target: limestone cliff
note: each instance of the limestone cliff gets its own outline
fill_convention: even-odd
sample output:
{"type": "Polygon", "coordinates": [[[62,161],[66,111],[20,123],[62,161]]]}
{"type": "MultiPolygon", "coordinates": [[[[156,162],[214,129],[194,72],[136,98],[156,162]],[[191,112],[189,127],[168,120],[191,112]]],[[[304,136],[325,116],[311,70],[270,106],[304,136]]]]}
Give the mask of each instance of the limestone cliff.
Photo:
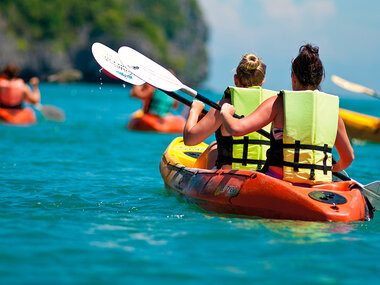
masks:
{"type": "Polygon", "coordinates": [[[172,68],[183,82],[195,87],[205,79],[207,74],[207,53],[206,49],[207,33],[207,28],[197,1],[193,0],[123,0],[94,0],[88,1],[68,0],[64,1],[58,0],[2,0],[0,4],[0,67],[9,62],[14,62],[22,68],[24,78],[37,75],[46,80],[49,75],[72,69],[81,70],[84,81],[98,81],[99,69],[91,54],[91,46],[93,42],[101,42],[116,50],[123,45],[127,45],[143,53],[168,68],[172,68]]]}

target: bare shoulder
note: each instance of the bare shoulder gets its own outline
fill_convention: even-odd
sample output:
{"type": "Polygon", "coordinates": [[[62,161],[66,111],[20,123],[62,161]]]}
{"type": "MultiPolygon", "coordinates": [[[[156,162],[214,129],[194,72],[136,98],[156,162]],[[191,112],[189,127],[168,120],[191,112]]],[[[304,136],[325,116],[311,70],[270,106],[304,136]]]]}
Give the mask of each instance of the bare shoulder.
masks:
{"type": "Polygon", "coordinates": [[[276,121],[278,115],[283,113],[283,101],[282,96],[280,96],[276,95],[271,97],[266,100],[258,107],[259,113],[259,115],[264,117],[268,119],[270,121],[276,121]]]}
{"type": "Polygon", "coordinates": [[[13,83],[13,84],[21,86],[22,85],[26,85],[25,81],[23,79],[19,78],[15,79],[13,79],[9,81],[13,83]]]}
{"type": "Polygon", "coordinates": [[[281,96],[275,95],[277,96],[272,96],[264,101],[261,105],[262,109],[263,108],[275,109],[282,108],[283,104],[283,101],[282,96],[281,96]]]}
{"type": "Polygon", "coordinates": [[[218,102],[219,105],[223,105],[225,103],[231,104],[231,100],[229,99],[224,98],[222,99],[218,102]]]}
{"type": "Polygon", "coordinates": [[[11,86],[22,89],[26,89],[24,90],[26,91],[30,90],[30,88],[28,84],[26,84],[24,80],[20,78],[15,79],[10,81],[11,82],[11,86]]]}

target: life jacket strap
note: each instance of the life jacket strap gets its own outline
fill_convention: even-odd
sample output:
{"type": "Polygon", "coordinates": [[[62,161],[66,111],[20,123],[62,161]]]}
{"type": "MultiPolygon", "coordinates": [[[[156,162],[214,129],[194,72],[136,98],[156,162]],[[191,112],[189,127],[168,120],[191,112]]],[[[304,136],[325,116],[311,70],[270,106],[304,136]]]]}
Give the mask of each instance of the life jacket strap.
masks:
{"type": "MultiPolygon", "coordinates": [[[[327,144],[324,144],[324,157],[323,162],[324,168],[323,172],[324,170],[324,175],[326,175],[328,170],[327,169],[327,162],[329,149],[327,144]]],[[[331,154],[331,151],[330,152],[331,154]]]]}
{"type": "Polygon", "coordinates": [[[243,139],[234,139],[232,143],[235,145],[243,145],[243,151],[242,158],[232,158],[232,162],[235,163],[240,163],[244,166],[247,166],[247,164],[256,164],[258,165],[258,169],[261,169],[262,166],[265,162],[265,160],[258,160],[248,159],[248,149],[249,145],[270,145],[270,141],[266,140],[252,139],[249,138],[249,136],[244,136],[243,139]]]}
{"type": "Polygon", "coordinates": [[[295,167],[295,163],[291,162],[284,161],[283,164],[284,166],[291,167],[295,168],[297,165],[298,168],[318,170],[325,171],[323,170],[330,171],[331,171],[332,167],[330,166],[321,165],[307,164],[303,164],[297,163],[297,164],[295,167]]]}
{"type": "Polygon", "coordinates": [[[297,141],[293,144],[283,144],[283,148],[290,148],[295,149],[299,151],[300,149],[313,150],[321,151],[323,152],[330,153],[332,152],[332,148],[330,148],[326,145],[322,146],[317,146],[305,144],[300,144],[300,141],[297,141]]]}
{"type": "Polygon", "coordinates": [[[270,145],[270,141],[266,140],[249,139],[248,135],[247,137],[244,137],[244,139],[234,139],[233,144],[241,144],[246,145],[250,144],[263,145],[270,145]]]}
{"type": "Polygon", "coordinates": [[[315,170],[322,170],[325,176],[329,172],[327,171],[331,171],[331,166],[327,166],[328,154],[332,152],[332,148],[329,148],[327,144],[324,144],[324,146],[318,146],[303,144],[302,145],[298,139],[294,144],[283,144],[284,148],[290,148],[294,149],[294,161],[293,163],[289,162],[284,162],[284,166],[286,166],[293,167],[294,171],[298,172],[299,168],[310,169],[310,180],[315,180],[315,170]],[[323,165],[322,166],[318,165],[306,164],[299,164],[299,159],[300,151],[301,149],[321,151],[324,153],[323,165]]]}
{"type": "Polygon", "coordinates": [[[266,160],[249,159],[247,158],[232,158],[231,161],[233,163],[240,163],[245,166],[248,164],[256,164],[257,166],[257,171],[261,170],[264,165],[266,161],[266,160]]]}

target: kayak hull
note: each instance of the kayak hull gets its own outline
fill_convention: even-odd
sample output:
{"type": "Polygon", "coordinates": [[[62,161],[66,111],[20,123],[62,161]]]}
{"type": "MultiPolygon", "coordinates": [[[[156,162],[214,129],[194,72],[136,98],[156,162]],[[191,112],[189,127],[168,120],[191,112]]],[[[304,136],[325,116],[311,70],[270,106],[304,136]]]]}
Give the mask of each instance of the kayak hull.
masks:
{"type": "Polygon", "coordinates": [[[340,109],[339,114],[342,118],[345,124],[348,136],[352,138],[363,140],[372,141],[370,142],[380,143],[380,118],[375,117],[343,109],[340,109]]]}
{"type": "Polygon", "coordinates": [[[257,171],[237,170],[211,170],[192,168],[198,154],[202,153],[208,145],[202,144],[194,147],[184,146],[182,138],[177,138],[169,146],[161,159],[160,170],[167,190],[178,195],[188,202],[196,204],[205,210],[220,213],[259,217],[274,219],[284,219],[314,221],[349,222],[367,220],[368,214],[365,199],[361,192],[360,186],[352,181],[342,181],[308,187],[295,186],[288,182],[271,177],[257,171]]]}
{"type": "Polygon", "coordinates": [[[26,107],[22,109],[16,109],[0,108],[0,121],[1,121],[7,124],[18,125],[26,125],[35,124],[36,122],[36,117],[35,113],[33,109],[29,107],[26,107]]]}
{"type": "Polygon", "coordinates": [[[160,117],[149,114],[144,114],[143,110],[139,110],[134,112],[131,117],[128,123],[127,128],[131,130],[156,132],[165,133],[182,133],[183,131],[186,120],[181,116],[177,116],[169,115],[164,117],[160,117]]]}

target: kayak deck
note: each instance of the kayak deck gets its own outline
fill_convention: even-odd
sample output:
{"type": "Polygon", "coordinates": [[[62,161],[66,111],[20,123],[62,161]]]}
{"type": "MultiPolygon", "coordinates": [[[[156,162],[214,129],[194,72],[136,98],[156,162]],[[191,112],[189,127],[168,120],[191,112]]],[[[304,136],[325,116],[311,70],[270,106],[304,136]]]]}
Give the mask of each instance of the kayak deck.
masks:
{"type": "Polygon", "coordinates": [[[198,157],[208,146],[203,143],[194,147],[184,145],[182,138],[176,138],[168,147],[163,156],[160,165],[160,171],[168,190],[178,195],[188,202],[196,204],[205,210],[214,212],[266,218],[317,221],[349,222],[353,221],[366,220],[368,216],[366,204],[359,185],[352,181],[343,181],[306,187],[295,186],[288,182],[271,177],[257,171],[237,170],[211,170],[192,168],[198,157]]]}

